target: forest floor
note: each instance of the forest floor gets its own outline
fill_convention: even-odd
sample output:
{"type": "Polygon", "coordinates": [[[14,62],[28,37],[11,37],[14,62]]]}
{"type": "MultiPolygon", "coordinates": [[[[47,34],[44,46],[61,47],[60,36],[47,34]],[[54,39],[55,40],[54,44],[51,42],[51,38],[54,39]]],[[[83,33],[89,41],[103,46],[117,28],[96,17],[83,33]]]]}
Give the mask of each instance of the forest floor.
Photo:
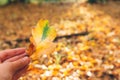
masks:
{"type": "MultiPolygon", "coordinates": [[[[90,14],[91,15],[93,13],[90,13],[91,11],[99,15],[101,13],[106,16],[106,15],[112,18],[114,22],[119,23],[120,19],[120,1],[115,1],[117,2],[109,2],[105,4],[94,4],[92,5],[84,3],[85,4],[75,3],[67,3],[49,4],[34,5],[28,4],[12,4],[7,6],[1,7],[0,8],[0,34],[3,34],[0,37],[0,44],[2,44],[1,40],[2,41],[6,41],[11,42],[18,39],[22,39],[24,40],[25,38],[30,36],[31,32],[31,27],[35,26],[35,25],[39,19],[47,19],[49,20],[51,25],[58,24],[59,24],[63,21],[73,21],[82,20],[82,18],[86,18],[87,20],[86,14],[90,14]],[[25,32],[24,34],[22,33],[25,32]]],[[[4,45],[2,46],[0,46],[0,49],[4,49],[9,48],[4,42],[4,45]]],[[[14,46],[14,44],[13,43],[13,47],[16,47],[18,46],[14,46]]],[[[10,48],[12,47],[11,45],[10,48]]]]}
{"type": "MultiPolygon", "coordinates": [[[[0,50],[9,49],[11,48],[22,47],[28,46],[29,42],[29,38],[31,34],[31,28],[36,25],[37,21],[40,19],[47,19],[50,21],[50,25],[51,25],[56,28],[58,36],[62,36],[62,38],[58,39],[57,42],[65,45],[64,49],[62,49],[61,54],[67,53],[72,50],[73,52],[77,53],[81,53],[79,57],[89,58],[90,60],[88,60],[92,66],[85,64],[88,66],[84,70],[82,64],[80,69],[84,74],[80,73],[85,77],[79,77],[79,79],[86,80],[120,80],[120,28],[120,1],[116,1],[112,2],[111,1],[105,4],[91,4],[93,5],[86,3],[58,3],[54,4],[54,3],[49,4],[45,3],[40,5],[24,4],[19,4],[21,3],[8,5],[6,6],[0,7],[0,35],[1,33],[0,40],[0,50]],[[74,36],[76,35],[74,34],[82,34],[80,33],[85,33],[85,35],[74,36]],[[69,39],[64,36],[70,35],[69,39]],[[95,63],[91,63],[93,62],[91,60],[95,60],[95,63]],[[70,50],[66,52],[66,48],[70,50]]],[[[86,63],[85,59],[80,60],[84,63],[86,63]]],[[[69,80],[73,80],[69,79],[69,75],[68,77],[69,80]]],[[[67,59],[65,63],[68,61],[67,59]]],[[[52,80],[51,77],[50,80],[52,80]]],[[[70,75],[72,74],[67,74],[70,75]]],[[[33,80],[35,79],[30,79],[33,80]]]]}

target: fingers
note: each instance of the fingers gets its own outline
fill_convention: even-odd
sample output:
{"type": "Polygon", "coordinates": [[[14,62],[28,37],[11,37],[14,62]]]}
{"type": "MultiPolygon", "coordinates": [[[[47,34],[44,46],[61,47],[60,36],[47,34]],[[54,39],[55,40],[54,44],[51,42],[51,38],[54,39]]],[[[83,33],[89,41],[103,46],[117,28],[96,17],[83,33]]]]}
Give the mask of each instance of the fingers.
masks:
{"type": "Polygon", "coordinates": [[[28,55],[25,53],[18,55],[8,59],[3,62],[12,62],[24,57],[28,55]]]}
{"type": "Polygon", "coordinates": [[[15,48],[17,49],[13,49],[5,50],[0,52],[0,58],[2,62],[8,59],[17,55],[19,55],[25,53],[25,48],[15,48]]]}
{"type": "Polygon", "coordinates": [[[13,62],[11,62],[11,70],[13,73],[13,74],[17,71],[23,68],[29,64],[30,60],[28,57],[24,57],[22,58],[17,60],[13,62]]]}

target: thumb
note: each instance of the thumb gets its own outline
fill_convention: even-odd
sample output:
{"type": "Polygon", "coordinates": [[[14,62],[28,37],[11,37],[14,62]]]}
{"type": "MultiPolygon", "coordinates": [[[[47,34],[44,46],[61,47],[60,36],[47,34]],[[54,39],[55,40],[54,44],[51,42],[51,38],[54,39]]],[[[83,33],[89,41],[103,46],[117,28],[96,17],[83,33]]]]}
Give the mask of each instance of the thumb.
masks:
{"type": "Polygon", "coordinates": [[[11,63],[11,71],[14,73],[19,70],[23,68],[27,65],[29,64],[30,60],[28,57],[24,57],[22,58],[17,60],[11,63]]]}

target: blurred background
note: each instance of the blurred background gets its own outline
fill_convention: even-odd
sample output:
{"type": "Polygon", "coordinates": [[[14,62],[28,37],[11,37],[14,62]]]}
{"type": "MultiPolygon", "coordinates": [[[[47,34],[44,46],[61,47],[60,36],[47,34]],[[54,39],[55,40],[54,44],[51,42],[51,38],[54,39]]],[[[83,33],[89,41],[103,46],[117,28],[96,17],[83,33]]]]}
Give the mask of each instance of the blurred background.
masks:
{"type": "MultiPolygon", "coordinates": [[[[55,27],[55,28],[57,32],[57,37],[55,41],[60,45],[60,48],[59,53],[62,54],[72,52],[76,53],[73,55],[71,54],[73,57],[79,54],[79,57],[83,64],[78,65],[81,67],[80,70],[81,72],[79,76],[74,80],[120,80],[120,27],[120,0],[0,0],[0,50],[15,48],[20,47],[26,47],[30,44],[29,39],[31,32],[32,27],[36,25],[37,21],[41,19],[45,19],[49,20],[51,26],[55,27]],[[88,65],[91,64],[92,66],[88,65]],[[94,62],[95,59],[95,64],[94,62]]],[[[38,79],[26,78],[22,80],[40,80],[38,79]]],[[[66,78],[63,80],[73,80],[75,79],[66,78]]],[[[56,78],[53,80],[60,80],[63,78],[59,77],[60,79],[56,78]]],[[[69,76],[67,75],[68,78],[71,74],[70,73],[69,76]]],[[[52,80],[52,78],[47,79],[52,80]]],[[[42,79],[40,76],[38,77],[42,79]]],[[[70,62],[72,61],[67,61],[70,62]]]]}

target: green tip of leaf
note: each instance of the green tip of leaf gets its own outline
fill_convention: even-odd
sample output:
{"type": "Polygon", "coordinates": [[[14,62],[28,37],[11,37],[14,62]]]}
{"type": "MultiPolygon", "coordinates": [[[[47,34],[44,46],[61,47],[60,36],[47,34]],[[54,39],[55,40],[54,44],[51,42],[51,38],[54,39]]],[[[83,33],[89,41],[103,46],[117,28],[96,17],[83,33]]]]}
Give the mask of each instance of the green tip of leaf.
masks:
{"type": "Polygon", "coordinates": [[[46,23],[45,27],[43,29],[42,40],[45,40],[48,34],[49,28],[50,30],[48,23],[46,23]]]}

